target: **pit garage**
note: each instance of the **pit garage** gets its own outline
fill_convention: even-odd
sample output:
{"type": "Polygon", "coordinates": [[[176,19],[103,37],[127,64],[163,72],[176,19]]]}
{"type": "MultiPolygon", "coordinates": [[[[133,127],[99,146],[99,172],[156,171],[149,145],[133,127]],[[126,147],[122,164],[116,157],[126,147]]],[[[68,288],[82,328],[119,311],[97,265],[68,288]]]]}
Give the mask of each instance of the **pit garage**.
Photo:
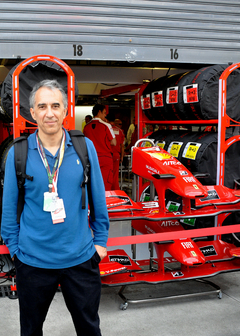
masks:
{"type": "MultiPolygon", "coordinates": [[[[0,5],[0,58],[1,110],[1,130],[0,139],[2,154],[13,133],[11,114],[3,101],[8,93],[6,79],[11,73],[12,69],[25,60],[35,55],[52,55],[64,61],[74,72],[78,93],[76,99],[76,127],[81,129],[85,115],[90,113],[84,108],[93,106],[97,102],[103,103],[123,121],[125,133],[135,115],[139,139],[143,136],[151,124],[168,127],[173,126],[175,132],[170,140],[163,131],[157,133],[154,139],[160,142],[169,149],[171,155],[176,158],[176,152],[183,157],[183,164],[191,166],[192,162],[189,157],[184,159],[184,149],[189,142],[199,145],[201,136],[193,138],[191,132],[201,131],[208,126],[215,127],[215,132],[211,132],[205,144],[209,151],[215,146],[215,153],[217,148],[218,121],[214,122],[191,123],[191,118],[169,118],[169,113],[173,115],[174,107],[164,118],[158,116],[166,111],[157,106],[147,107],[148,98],[156,91],[161,102],[161,91],[177,87],[180,79],[187,79],[183,74],[201,72],[202,69],[224,65],[226,70],[229,65],[239,63],[239,5],[237,1],[176,1],[163,2],[149,1],[123,1],[119,2],[99,1],[25,1],[3,1],[0,5]],[[167,85],[151,87],[158,81],[163,83],[163,79],[168,80],[167,85]]],[[[239,273],[218,274],[214,279],[219,294],[218,286],[222,288],[223,300],[212,300],[211,294],[193,299],[196,293],[189,293],[189,287],[197,292],[204,292],[203,284],[182,281],[161,284],[151,290],[145,285],[130,286],[123,295],[133,302],[140,293],[139,306],[130,306],[125,314],[117,309],[121,301],[116,295],[117,291],[116,287],[103,287],[102,304],[100,310],[103,334],[114,335],[118,332],[125,334],[130,332],[142,335],[151,333],[157,335],[161,333],[168,335],[177,333],[181,335],[194,332],[198,335],[206,335],[206,332],[217,335],[224,330],[224,334],[237,335],[239,330],[237,315],[240,309],[239,304],[238,287],[239,273]],[[161,296],[172,296],[174,300],[170,300],[160,304],[153,300],[149,305],[142,301],[142,294],[148,299],[156,296],[156,292],[161,296]],[[183,324],[183,311],[188,311],[188,320],[183,324]],[[227,327],[221,316],[226,316],[229,322],[227,327]],[[161,323],[159,316],[163,316],[161,323]]],[[[0,311],[11,311],[11,315],[1,313],[1,323],[4,333],[18,334],[17,307],[17,300],[7,300],[18,293],[8,285],[1,293],[0,311]]],[[[56,297],[46,325],[46,332],[55,335],[57,325],[61,335],[71,334],[71,323],[67,312],[63,309],[61,293],[56,293],[56,297]]],[[[225,172],[225,176],[234,175],[227,186],[234,189],[233,180],[238,180],[237,143],[232,151],[229,143],[230,158],[228,162],[229,172],[225,172]],[[231,157],[237,160],[231,167],[231,157]],[[233,174],[230,169],[236,167],[233,174]]],[[[109,237],[131,235],[130,224],[126,229],[126,222],[113,221],[109,237]]],[[[145,243],[144,245],[137,244],[137,258],[142,261],[149,257],[154,264],[156,255],[151,246],[145,243]]],[[[0,271],[5,272],[11,269],[10,261],[3,257],[0,271]]],[[[131,244],[119,246],[132,256],[131,244]]],[[[144,192],[150,201],[154,201],[151,189],[144,192]]],[[[212,245],[205,245],[207,253],[213,253],[212,245]]],[[[230,136],[237,136],[239,128],[235,127],[230,136]]],[[[232,244],[232,238],[227,233],[225,241],[232,244]]],[[[238,223],[238,218],[231,219],[229,224],[238,223]]],[[[175,278],[181,278],[181,274],[175,271],[175,278]]],[[[175,203],[182,203],[174,198],[171,205],[175,203]]],[[[215,226],[214,222],[210,221],[209,227],[215,226]]],[[[208,120],[218,119],[215,115],[208,120]]],[[[199,228],[206,224],[200,223],[199,228]]],[[[221,70],[217,79],[221,77],[221,70]]]]}

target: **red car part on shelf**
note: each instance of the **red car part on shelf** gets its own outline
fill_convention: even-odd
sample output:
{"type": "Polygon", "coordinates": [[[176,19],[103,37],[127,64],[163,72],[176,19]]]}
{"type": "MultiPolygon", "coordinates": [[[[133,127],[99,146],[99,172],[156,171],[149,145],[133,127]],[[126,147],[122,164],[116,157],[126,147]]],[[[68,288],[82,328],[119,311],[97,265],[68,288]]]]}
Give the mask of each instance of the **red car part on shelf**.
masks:
{"type": "MultiPolygon", "coordinates": [[[[136,282],[157,282],[188,278],[211,276],[223,271],[240,269],[240,259],[233,258],[240,256],[240,250],[234,245],[219,240],[205,241],[206,237],[214,233],[215,228],[198,229],[185,231],[180,220],[200,217],[219,216],[219,226],[227,213],[240,210],[240,192],[223,186],[203,186],[180,162],[158,146],[148,147],[136,147],[132,147],[132,169],[133,173],[140,175],[153,183],[158,195],[158,200],[145,202],[134,202],[122,191],[115,191],[105,192],[110,219],[114,221],[121,220],[132,220],[132,227],[140,233],[154,237],[157,233],[160,241],[153,239],[157,257],[155,261],[158,265],[157,271],[142,272],[137,270],[133,272],[128,268],[120,274],[112,274],[102,280],[104,284],[126,284],[136,282]],[[182,197],[183,206],[181,211],[169,211],[165,204],[165,193],[169,188],[182,197]],[[166,258],[164,258],[165,251],[169,253],[174,260],[180,264],[178,271],[165,271],[166,258]],[[191,237],[201,237],[196,242],[191,237]]],[[[143,242],[140,235],[130,238],[132,245],[136,242],[143,242]]],[[[125,237],[114,239],[124,246],[125,237]]],[[[220,227],[224,230],[222,233],[230,232],[229,227],[220,227]]],[[[112,251],[100,265],[105,261],[110,261],[109,255],[116,253],[112,251]]],[[[118,249],[119,262],[121,265],[121,253],[118,249]]],[[[237,225],[238,231],[240,225],[237,225]]]]}

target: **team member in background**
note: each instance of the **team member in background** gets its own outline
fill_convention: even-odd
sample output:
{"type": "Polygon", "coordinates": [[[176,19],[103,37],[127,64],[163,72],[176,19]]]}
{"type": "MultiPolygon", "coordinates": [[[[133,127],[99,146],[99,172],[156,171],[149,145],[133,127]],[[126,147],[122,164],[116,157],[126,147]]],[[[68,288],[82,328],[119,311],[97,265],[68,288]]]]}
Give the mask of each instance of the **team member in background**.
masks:
{"type": "Polygon", "coordinates": [[[85,122],[86,124],[92,120],[92,116],[90,115],[86,115],[85,118],[85,122]]]}
{"type": "Polygon", "coordinates": [[[122,130],[118,127],[115,124],[115,117],[113,113],[109,113],[106,118],[107,118],[108,122],[112,125],[114,133],[116,138],[116,142],[117,142],[116,146],[112,146],[113,154],[113,183],[112,190],[118,190],[120,189],[119,184],[119,168],[120,162],[124,161],[123,160],[124,154],[124,134],[122,130]]]}
{"type": "Polygon", "coordinates": [[[129,146],[131,142],[132,134],[134,133],[135,129],[135,117],[134,115],[133,120],[128,129],[127,134],[127,146],[129,146]]]}
{"type": "Polygon", "coordinates": [[[116,126],[120,128],[123,132],[124,136],[124,148],[126,145],[126,140],[127,142],[126,137],[122,128],[123,123],[122,120],[118,119],[115,119],[114,123],[115,125],[116,126]]]}
{"type": "Polygon", "coordinates": [[[105,187],[105,190],[112,190],[113,180],[113,161],[112,146],[116,146],[116,139],[111,125],[106,122],[106,110],[105,106],[100,104],[96,104],[93,108],[92,114],[94,118],[84,127],[84,132],[85,136],[89,138],[93,143],[96,149],[103,178],[105,187]]]}
{"type": "Polygon", "coordinates": [[[74,148],[69,134],[61,127],[67,111],[67,97],[61,85],[56,80],[45,80],[34,86],[30,96],[30,108],[31,114],[38,126],[37,131],[28,137],[28,156],[26,164],[26,174],[33,177],[32,181],[25,179],[25,202],[19,225],[16,220],[17,214],[18,192],[16,173],[14,162],[14,147],[10,149],[7,159],[5,173],[3,199],[1,235],[14,259],[20,310],[21,336],[42,336],[42,327],[49,308],[59,284],[67,306],[72,316],[77,335],[100,335],[98,310],[101,291],[101,283],[98,263],[107,255],[106,244],[108,236],[109,223],[106,205],[104,186],[95,149],[91,141],[86,139],[89,159],[91,167],[90,174],[92,197],[94,206],[95,220],[90,216],[88,221],[88,207],[82,210],[82,191],[81,184],[84,178],[82,164],[74,148]]]}
{"type": "Polygon", "coordinates": [[[82,132],[86,124],[92,120],[92,116],[90,115],[86,115],[84,121],[82,123],[82,132]]]}

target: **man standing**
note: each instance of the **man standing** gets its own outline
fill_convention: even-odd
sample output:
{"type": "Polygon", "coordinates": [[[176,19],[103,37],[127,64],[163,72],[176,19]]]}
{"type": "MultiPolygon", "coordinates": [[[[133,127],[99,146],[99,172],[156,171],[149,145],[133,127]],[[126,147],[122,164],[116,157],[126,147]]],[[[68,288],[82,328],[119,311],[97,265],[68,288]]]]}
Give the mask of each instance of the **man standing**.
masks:
{"type": "Polygon", "coordinates": [[[92,120],[92,116],[90,115],[86,115],[85,118],[85,122],[86,124],[92,120]]]}
{"type": "Polygon", "coordinates": [[[106,247],[109,225],[108,216],[106,207],[104,187],[96,153],[92,143],[88,138],[86,141],[91,169],[90,173],[92,197],[94,206],[95,220],[90,217],[88,222],[88,208],[82,210],[82,194],[83,168],[80,160],[74,148],[69,135],[62,127],[62,123],[67,111],[67,97],[61,85],[56,80],[45,80],[34,86],[30,96],[30,112],[38,127],[37,131],[28,137],[28,156],[26,166],[26,174],[33,177],[33,181],[25,180],[25,202],[19,225],[16,220],[17,214],[18,189],[14,159],[14,148],[10,149],[6,162],[3,197],[2,228],[1,234],[14,260],[17,274],[16,278],[20,309],[21,336],[42,336],[42,328],[48,309],[57,289],[60,283],[65,301],[73,320],[77,335],[101,335],[99,324],[98,310],[101,291],[101,284],[98,264],[107,254],[106,247]]]}
{"type": "Polygon", "coordinates": [[[93,143],[96,149],[103,178],[105,187],[105,190],[112,190],[113,178],[113,161],[112,150],[111,145],[116,146],[116,139],[111,125],[106,122],[106,111],[105,106],[100,104],[96,104],[93,108],[92,113],[94,117],[84,128],[84,132],[85,136],[89,138],[93,143]]]}
{"type": "Polygon", "coordinates": [[[113,182],[112,189],[114,190],[118,190],[120,189],[119,184],[119,168],[120,162],[124,161],[123,160],[124,154],[124,134],[122,130],[119,127],[115,125],[115,117],[113,113],[109,113],[107,116],[107,119],[112,126],[116,139],[117,144],[115,145],[117,146],[112,146],[113,156],[113,182]]]}
{"type": "Polygon", "coordinates": [[[127,146],[129,146],[131,142],[131,138],[133,133],[134,133],[135,127],[135,117],[134,115],[133,120],[128,129],[127,134],[127,146]]]}
{"type": "Polygon", "coordinates": [[[82,132],[86,124],[92,120],[92,116],[90,115],[86,115],[84,121],[82,123],[82,132]]]}

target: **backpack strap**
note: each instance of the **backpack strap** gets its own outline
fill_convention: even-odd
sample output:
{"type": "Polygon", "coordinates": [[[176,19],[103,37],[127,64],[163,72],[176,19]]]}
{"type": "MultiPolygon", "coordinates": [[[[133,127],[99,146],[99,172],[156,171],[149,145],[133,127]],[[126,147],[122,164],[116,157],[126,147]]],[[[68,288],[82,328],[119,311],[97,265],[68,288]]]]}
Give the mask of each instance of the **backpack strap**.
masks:
{"type": "Polygon", "coordinates": [[[90,175],[90,163],[89,161],[87,148],[84,134],[81,131],[77,130],[70,130],[69,133],[74,147],[82,163],[83,167],[83,171],[84,177],[81,185],[82,191],[82,209],[86,209],[86,184],[87,186],[89,203],[90,207],[90,214],[93,221],[95,221],[95,216],[93,203],[91,190],[90,175]]]}
{"type": "Polygon", "coordinates": [[[15,167],[16,171],[17,181],[19,192],[17,208],[17,223],[20,223],[20,219],[22,211],[23,211],[24,203],[25,192],[24,185],[26,177],[27,179],[32,181],[34,177],[27,175],[26,174],[26,166],[28,147],[28,143],[27,138],[26,136],[22,136],[20,137],[15,139],[13,145],[14,143],[14,147],[15,167]]]}

